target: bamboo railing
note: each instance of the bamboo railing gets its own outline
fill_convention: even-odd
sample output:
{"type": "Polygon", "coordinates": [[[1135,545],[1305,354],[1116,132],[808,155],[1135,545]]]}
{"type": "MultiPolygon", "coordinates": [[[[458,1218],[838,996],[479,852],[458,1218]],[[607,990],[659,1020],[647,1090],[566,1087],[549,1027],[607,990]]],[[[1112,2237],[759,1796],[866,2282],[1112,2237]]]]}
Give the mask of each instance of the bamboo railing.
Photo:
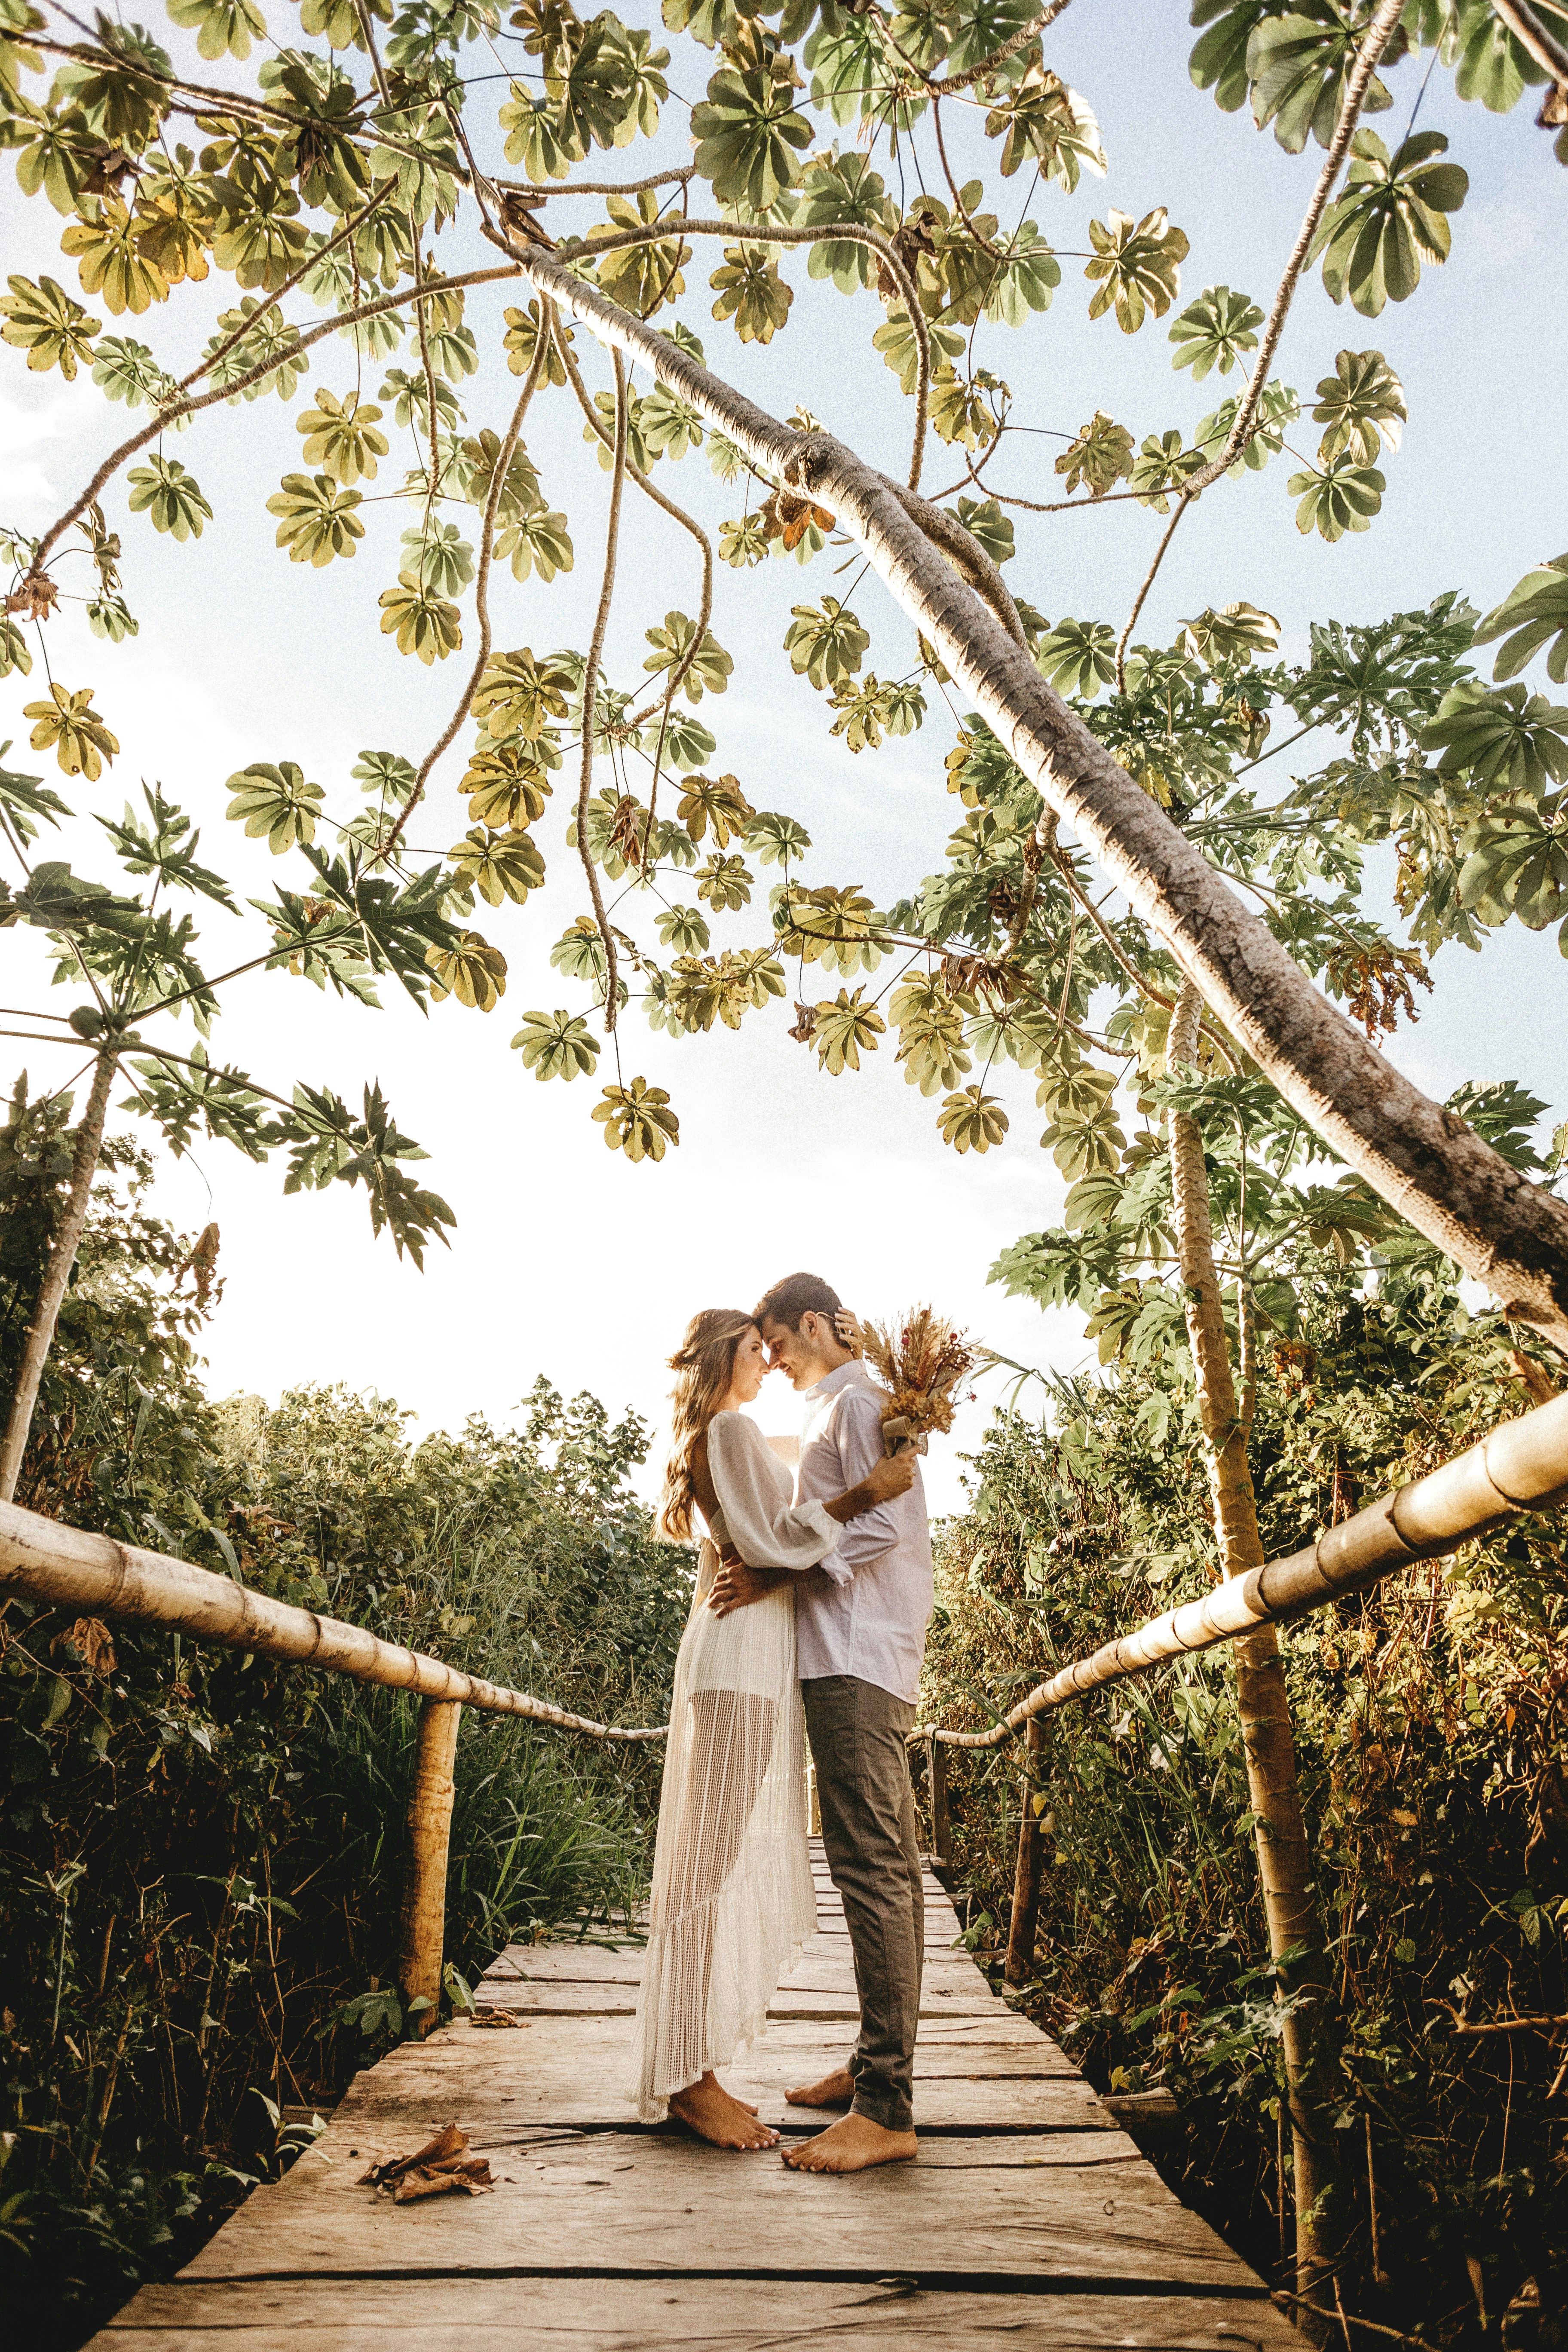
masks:
{"type": "Polygon", "coordinates": [[[367,1630],[274,1599],[230,1578],[0,1502],[0,1598],[16,1591],[52,1606],[129,1619],[232,1648],[345,1675],[360,1681],[416,1694],[422,1699],[416,1768],[408,1813],[409,1859],[403,1911],[399,1981],[405,2004],[420,2001],[411,2029],[422,2035],[437,2019],[442,1981],[446,1877],[454,1790],[453,1768],[461,1706],[522,1718],[611,1742],[632,1743],[663,1738],[667,1726],[629,1728],[601,1724],[525,1693],[489,1683],[426,1654],[384,1642],[367,1630]]]}
{"type": "MultiPolygon", "coordinates": [[[[270,1598],[233,1579],[0,1503],[0,1596],[24,1594],[46,1605],[130,1619],[206,1641],[418,1695],[423,1703],[409,1820],[409,1859],[399,1977],[405,2001],[422,2001],[414,2030],[425,2032],[437,2016],[441,1986],[446,1875],[453,1797],[453,1767],[461,1706],[510,1716],[613,1742],[642,1742],[664,1737],[668,1725],[627,1728],[598,1723],[532,1696],[490,1683],[354,1626],[270,1598]]],[[[1313,1545],[1221,1586],[1061,1669],[983,1732],[916,1726],[910,1742],[925,1744],[930,1763],[933,1851],[940,1861],[948,1853],[944,1764],[949,1748],[991,1748],[1025,1728],[1029,1748],[1007,1972],[1016,1982],[1032,1957],[1041,1866],[1040,1832],[1031,1799],[1045,1714],[1097,1689],[1363,1591],[1409,1562],[1440,1556],[1526,1512],[1554,1510],[1568,1503],[1568,1393],[1493,1430],[1468,1452],[1324,1532],[1313,1545]]]]}

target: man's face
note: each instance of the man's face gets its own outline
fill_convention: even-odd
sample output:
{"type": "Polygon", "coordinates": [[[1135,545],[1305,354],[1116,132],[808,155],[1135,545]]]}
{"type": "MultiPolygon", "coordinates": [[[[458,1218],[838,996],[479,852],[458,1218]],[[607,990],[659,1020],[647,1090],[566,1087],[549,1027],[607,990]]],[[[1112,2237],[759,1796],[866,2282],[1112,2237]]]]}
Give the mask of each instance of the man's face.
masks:
{"type": "Polygon", "coordinates": [[[814,1343],[820,1318],[811,1312],[804,1316],[798,1331],[770,1317],[763,1319],[761,1328],[772,1368],[782,1370],[798,1391],[813,1387],[822,1373],[814,1343]]]}

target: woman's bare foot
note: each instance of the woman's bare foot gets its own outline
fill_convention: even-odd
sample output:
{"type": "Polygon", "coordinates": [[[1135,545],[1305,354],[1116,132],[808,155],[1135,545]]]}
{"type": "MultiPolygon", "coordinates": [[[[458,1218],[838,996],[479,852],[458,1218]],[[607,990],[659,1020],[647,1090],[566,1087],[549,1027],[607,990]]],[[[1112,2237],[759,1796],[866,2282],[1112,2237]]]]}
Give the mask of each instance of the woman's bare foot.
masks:
{"type": "Polygon", "coordinates": [[[816,2108],[848,2108],[854,2096],[854,2081],[847,2068],[842,2067],[835,2070],[815,2084],[785,2092],[786,2103],[791,2105],[816,2108]]]}
{"type": "Polygon", "coordinates": [[[889,2163],[912,2159],[918,2153],[918,2138],[913,2129],[900,2132],[887,2129],[862,2114],[850,2113],[797,2149],[784,2151],[783,2161],[793,2169],[835,2174],[849,2174],[889,2163]]]}
{"type": "Polygon", "coordinates": [[[757,2120],[755,2111],[726,2092],[710,2069],[698,2083],[672,2095],[668,2101],[669,2112],[702,2138],[715,2146],[742,2150],[774,2147],[778,2140],[778,2133],[757,2120]]]}

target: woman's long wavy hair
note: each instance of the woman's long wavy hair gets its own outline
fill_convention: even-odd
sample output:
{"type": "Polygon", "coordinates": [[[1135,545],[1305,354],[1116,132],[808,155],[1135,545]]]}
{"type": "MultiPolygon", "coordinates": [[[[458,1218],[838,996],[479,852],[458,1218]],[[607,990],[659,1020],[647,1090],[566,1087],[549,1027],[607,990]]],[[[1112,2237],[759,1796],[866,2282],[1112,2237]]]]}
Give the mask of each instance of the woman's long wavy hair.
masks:
{"type": "Polygon", "coordinates": [[[754,1317],[742,1310],[712,1308],[700,1311],[689,1324],[681,1346],[668,1361],[678,1376],[672,1392],[672,1445],[667,1466],[658,1524],[665,1537],[677,1541],[689,1540],[696,1499],[691,1473],[694,1452],[730,1391],[739,1346],[754,1327],[754,1317]]]}

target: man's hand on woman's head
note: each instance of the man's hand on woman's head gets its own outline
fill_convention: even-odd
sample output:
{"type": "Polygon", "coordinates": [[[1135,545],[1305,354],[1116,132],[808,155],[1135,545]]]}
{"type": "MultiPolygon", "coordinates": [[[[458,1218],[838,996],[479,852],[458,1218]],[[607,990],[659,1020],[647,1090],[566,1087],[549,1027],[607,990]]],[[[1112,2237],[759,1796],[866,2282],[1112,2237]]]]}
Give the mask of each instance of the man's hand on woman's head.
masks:
{"type": "Polygon", "coordinates": [[[840,1343],[857,1360],[862,1359],[865,1352],[865,1335],[863,1327],[852,1310],[843,1307],[834,1316],[835,1328],[840,1343]]]}

